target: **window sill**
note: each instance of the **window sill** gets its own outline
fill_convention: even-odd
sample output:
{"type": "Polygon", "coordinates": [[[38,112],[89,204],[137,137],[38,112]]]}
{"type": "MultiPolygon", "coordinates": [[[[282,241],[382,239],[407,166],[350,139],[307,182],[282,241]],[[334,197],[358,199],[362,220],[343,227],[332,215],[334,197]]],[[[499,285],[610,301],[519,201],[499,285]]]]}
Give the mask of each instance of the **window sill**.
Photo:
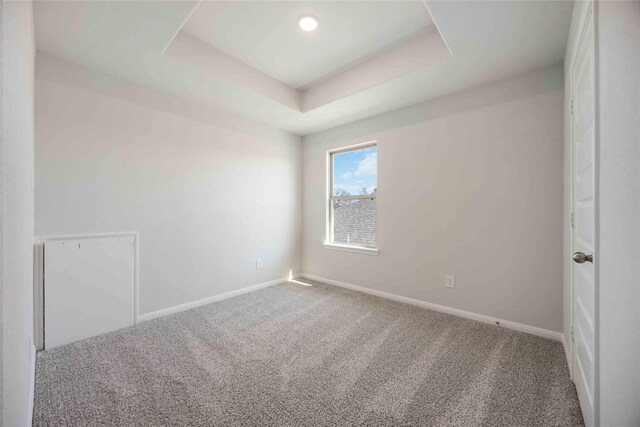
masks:
{"type": "Polygon", "coordinates": [[[326,249],[363,254],[376,256],[379,255],[379,250],[374,248],[370,248],[358,246],[353,246],[343,245],[331,243],[324,243],[323,245],[325,249],[326,249]]]}

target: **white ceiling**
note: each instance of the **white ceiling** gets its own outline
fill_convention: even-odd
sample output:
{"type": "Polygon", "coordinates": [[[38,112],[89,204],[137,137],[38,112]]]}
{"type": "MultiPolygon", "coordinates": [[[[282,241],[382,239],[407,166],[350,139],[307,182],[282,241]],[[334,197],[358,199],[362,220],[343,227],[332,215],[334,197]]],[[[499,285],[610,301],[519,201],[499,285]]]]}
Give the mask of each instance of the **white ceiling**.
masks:
{"type": "Polygon", "coordinates": [[[37,1],[34,6],[37,49],[41,52],[196,102],[242,115],[277,128],[305,135],[532,70],[562,62],[574,3],[562,1],[427,1],[423,3],[386,2],[224,3],[189,1],[53,1],[37,1]],[[310,37],[295,30],[297,16],[312,7],[321,21],[321,32],[310,37]],[[207,31],[207,21],[220,27],[207,31]],[[332,27],[341,34],[324,35],[332,27]],[[402,30],[388,30],[399,26],[402,30]]]}
{"type": "Polygon", "coordinates": [[[422,1],[399,1],[356,2],[318,1],[283,2],[273,1],[210,1],[200,3],[183,27],[182,31],[246,63],[296,89],[308,85],[314,81],[350,64],[399,44],[427,31],[432,25],[431,19],[422,1]],[[297,25],[298,17],[308,14],[315,16],[320,22],[319,28],[311,33],[303,32],[297,25]]]}

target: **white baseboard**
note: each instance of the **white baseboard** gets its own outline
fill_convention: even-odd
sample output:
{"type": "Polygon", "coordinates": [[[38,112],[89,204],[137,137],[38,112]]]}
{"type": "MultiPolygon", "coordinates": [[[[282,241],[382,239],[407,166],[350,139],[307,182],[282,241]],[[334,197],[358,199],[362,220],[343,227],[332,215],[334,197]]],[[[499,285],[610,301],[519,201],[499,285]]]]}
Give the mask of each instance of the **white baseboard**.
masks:
{"type": "Polygon", "coordinates": [[[217,295],[170,307],[164,309],[143,314],[138,316],[138,321],[141,322],[168,315],[215,302],[230,298],[286,282],[289,279],[285,277],[266,282],[217,295]]]}
{"type": "Polygon", "coordinates": [[[30,357],[31,359],[31,364],[30,393],[28,421],[30,423],[27,425],[31,426],[33,422],[33,416],[35,393],[35,382],[36,360],[36,346],[32,345],[30,357]]]}
{"type": "Polygon", "coordinates": [[[497,325],[510,329],[562,342],[563,333],[524,324],[492,317],[459,309],[449,307],[381,291],[375,290],[314,275],[303,273],[300,275],[309,279],[352,290],[416,306],[423,308],[448,314],[485,323],[497,325]]]}
{"type": "Polygon", "coordinates": [[[561,340],[563,347],[571,379],[573,379],[572,358],[572,354],[567,342],[564,332],[561,336],[561,340]]]}

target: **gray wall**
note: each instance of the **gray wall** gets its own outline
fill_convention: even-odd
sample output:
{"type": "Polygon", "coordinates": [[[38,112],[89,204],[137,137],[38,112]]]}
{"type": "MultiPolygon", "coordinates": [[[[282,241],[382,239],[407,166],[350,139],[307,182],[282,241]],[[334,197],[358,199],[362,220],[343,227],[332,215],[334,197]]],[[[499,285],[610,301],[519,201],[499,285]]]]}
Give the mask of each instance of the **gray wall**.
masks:
{"type": "Polygon", "coordinates": [[[0,424],[4,426],[30,426],[30,409],[32,400],[33,368],[35,353],[33,343],[33,248],[34,226],[33,177],[34,169],[34,87],[33,83],[35,47],[34,42],[32,4],[28,2],[5,2],[1,2],[1,65],[0,69],[1,91],[1,121],[0,148],[1,165],[0,192],[1,196],[0,227],[1,248],[0,255],[1,313],[2,399],[0,424]]]}
{"type": "Polygon", "coordinates": [[[304,165],[303,272],[318,276],[555,331],[562,331],[563,99],[563,67],[559,65],[331,130],[304,137],[304,165]],[[378,256],[332,251],[321,246],[325,235],[325,154],[327,150],[374,139],[378,141],[378,256]],[[456,290],[444,288],[446,274],[456,275],[456,290]]]}
{"type": "Polygon", "coordinates": [[[599,270],[599,337],[600,422],[602,426],[640,426],[640,181],[640,2],[604,1],[595,3],[596,67],[597,106],[599,150],[599,169],[598,180],[599,196],[597,237],[600,249],[594,254],[599,270]]]}
{"type": "Polygon", "coordinates": [[[299,270],[301,262],[301,137],[261,126],[249,121],[99,73],[38,53],[36,62],[36,236],[135,230],[140,232],[140,315],[287,276],[290,269],[299,270]],[[257,258],[264,259],[264,269],[256,270],[257,258]]]}

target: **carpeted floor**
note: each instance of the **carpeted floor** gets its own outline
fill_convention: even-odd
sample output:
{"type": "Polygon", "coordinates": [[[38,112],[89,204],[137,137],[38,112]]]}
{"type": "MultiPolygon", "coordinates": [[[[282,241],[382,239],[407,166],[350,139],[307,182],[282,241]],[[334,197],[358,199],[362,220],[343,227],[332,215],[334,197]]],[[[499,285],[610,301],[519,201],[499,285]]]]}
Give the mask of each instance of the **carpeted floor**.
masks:
{"type": "Polygon", "coordinates": [[[129,328],[40,353],[37,360],[34,426],[132,426],[348,426],[355,425],[378,426],[575,426],[583,423],[574,387],[570,380],[561,343],[498,327],[446,315],[331,286],[310,282],[313,286],[287,283],[141,324],[129,328]]]}

